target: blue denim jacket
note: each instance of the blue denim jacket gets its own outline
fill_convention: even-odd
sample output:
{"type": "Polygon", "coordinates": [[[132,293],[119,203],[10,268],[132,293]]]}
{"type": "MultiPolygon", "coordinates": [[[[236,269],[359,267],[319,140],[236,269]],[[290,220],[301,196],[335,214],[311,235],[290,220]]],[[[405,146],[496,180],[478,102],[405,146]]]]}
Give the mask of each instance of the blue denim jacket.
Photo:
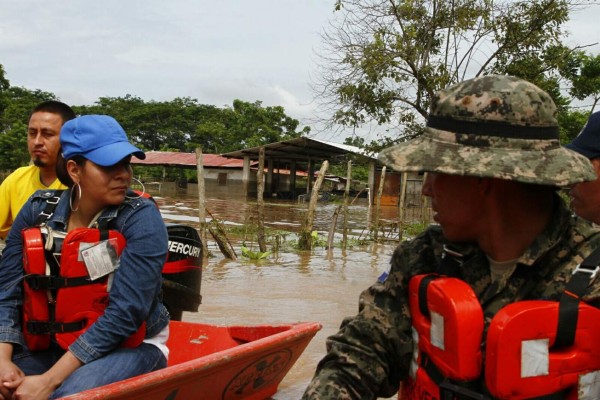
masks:
{"type": "MultiPolygon", "coordinates": [[[[68,348],[82,363],[87,363],[103,356],[119,346],[123,339],[133,334],[144,321],[146,322],[146,338],[153,337],[169,323],[169,315],[160,300],[162,276],[162,268],[167,256],[168,240],[166,228],[159,211],[153,202],[144,198],[128,199],[119,206],[106,208],[99,218],[108,220],[110,229],[118,230],[126,238],[126,246],[120,258],[120,265],[115,274],[109,296],[109,304],[104,313],[96,322],[68,348]]],[[[22,260],[23,250],[21,231],[34,225],[39,214],[46,208],[47,200],[55,192],[42,190],[35,193],[23,207],[15,220],[7,239],[0,266],[0,342],[8,342],[25,346],[21,328],[22,280],[24,272],[22,260]]],[[[62,192],[60,200],[52,216],[46,221],[50,228],[66,232],[69,213],[69,190],[62,192]]]]}

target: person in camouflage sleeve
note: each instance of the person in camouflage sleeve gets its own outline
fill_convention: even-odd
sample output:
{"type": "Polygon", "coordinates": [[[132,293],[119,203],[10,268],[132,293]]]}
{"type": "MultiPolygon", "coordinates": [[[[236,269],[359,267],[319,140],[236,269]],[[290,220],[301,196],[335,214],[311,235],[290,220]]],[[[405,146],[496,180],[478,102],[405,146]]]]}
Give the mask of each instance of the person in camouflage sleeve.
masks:
{"type": "MultiPolygon", "coordinates": [[[[413,240],[399,244],[392,257],[390,271],[360,295],[358,315],[343,320],[339,332],[327,339],[327,353],[319,365],[302,399],[372,399],[391,396],[398,392],[400,383],[408,379],[415,344],[411,335],[411,318],[407,298],[408,281],[414,275],[439,271],[446,245],[458,261],[455,275],[470,285],[483,307],[486,328],[497,311],[505,305],[524,299],[542,299],[557,300],[575,267],[600,244],[600,232],[582,219],[572,216],[556,192],[558,187],[595,179],[596,173],[586,158],[559,145],[555,106],[549,95],[529,82],[511,76],[485,76],[461,82],[437,93],[433,99],[425,133],[420,137],[384,150],[378,159],[398,171],[427,171],[422,193],[430,198],[436,223],[413,240]]],[[[587,290],[583,300],[600,307],[600,286],[595,282],[587,290]]],[[[483,377],[469,386],[480,393],[487,393],[483,377]]]]}
{"type": "Polygon", "coordinates": [[[600,112],[595,112],[591,116],[577,137],[570,143],[564,146],[577,152],[590,159],[598,177],[596,180],[589,182],[584,182],[573,185],[569,193],[571,197],[571,207],[579,216],[600,225],[600,112]]]}

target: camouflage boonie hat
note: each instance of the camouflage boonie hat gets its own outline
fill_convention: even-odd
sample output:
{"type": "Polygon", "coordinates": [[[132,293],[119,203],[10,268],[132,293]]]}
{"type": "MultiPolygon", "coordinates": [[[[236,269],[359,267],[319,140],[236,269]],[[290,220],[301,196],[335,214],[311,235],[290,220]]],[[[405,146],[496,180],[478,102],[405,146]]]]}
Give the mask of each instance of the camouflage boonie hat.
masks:
{"type": "Polygon", "coordinates": [[[421,137],[387,148],[379,154],[379,160],[398,171],[421,171],[470,176],[498,178],[536,184],[563,186],[583,181],[596,180],[596,173],[587,158],[561,146],[559,142],[556,106],[548,94],[536,86],[524,80],[512,76],[491,75],[464,81],[440,91],[433,98],[425,132],[421,137]]]}

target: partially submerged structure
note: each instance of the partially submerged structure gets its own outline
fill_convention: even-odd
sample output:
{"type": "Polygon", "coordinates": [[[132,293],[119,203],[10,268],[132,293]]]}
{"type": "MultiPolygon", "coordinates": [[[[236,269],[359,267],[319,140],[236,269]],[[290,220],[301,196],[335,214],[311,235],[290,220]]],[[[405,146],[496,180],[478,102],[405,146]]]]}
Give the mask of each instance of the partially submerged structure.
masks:
{"type": "Polygon", "coordinates": [[[265,190],[265,196],[275,196],[294,199],[310,190],[315,176],[315,171],[319,170],[321,163],[327,159],[330,163],[346,159],[351,155],[356,161],[369,165],[368,187],[373,187],[377,162],[376,155],[369,154],[357,147],[305,137],[301,137],[273,143],[258,147],[249,148],[221,154],[225,157],[243,159],[244,173],[243,183],[248,189],[249,194],[253,192],[252,179],[250,172],[250,163],[258,161],[260,148],[264,149],[265,166],[267,170],[265,190]],[[298,171],[305,171],[307,179],[306,186],[299,188],[297,184],[298,171]],[[281,171],[289,171],[289,180],[281,179],[281,171]]]}
{"type": "MultiPolygon", "coordinates": [[[[323,161],[327,160],[330,164],[352,159],[354,164],[368,165],[368,178],[366,186],[371,202],[379,187],[382,166],[377,159],[377,154],[370,154],[357,147],[304,137],[272,143],[262,146],[265,156],[265,197],[274,197],[288,199],[296,199],[310,191],[315,177],[323,161]]],[[[202,159],[205,183],[210,186],[212,192],[234,192],[252,196],[257,193],[256,172],[258,165],[260,147],[254,147],[221,154],[203,154],[202,159]]],[[[163,167],[163,179],[159,182],[147,182],[147,184],[168,185],[165,181],[165,168],[172,167],[196,170],[196,153],[147,151],[145,160],[132,159],[132,164],[163,167]]],[[[381,200],[381,205],[397,205],[401,188],[402,175],[387,169],[381,200]]],[[[404,178],[409,182],[405,192],[408,196],[420,193],[421,177],[412,173],[404,178]]],[[[330,179],[334,188],[339,190],[347,178],[331,176],[330,179]]],[[[185,184],[193,191],[193,185],[185,184]]]]}

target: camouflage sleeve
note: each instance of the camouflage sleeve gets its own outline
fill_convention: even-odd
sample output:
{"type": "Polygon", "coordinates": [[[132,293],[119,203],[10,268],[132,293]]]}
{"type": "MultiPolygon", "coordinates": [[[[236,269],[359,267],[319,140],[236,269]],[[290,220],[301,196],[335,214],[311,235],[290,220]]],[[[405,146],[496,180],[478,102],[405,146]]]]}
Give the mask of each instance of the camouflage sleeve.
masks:
{"type": "Polygon", "coordinates": [[[376,283],[361,294],[359,301],[359,314],[344,320],[339,332],[327,339],[327,354],[320,362],[314,377],[304,394],[303,399],[374,399],[378,397],[389,397],[397,393],[400,381],[406,378],[413,350],[413,342],[411,337],[410,316],[407,301],[408,270],[412,274],[434,269],[432,262],[423,263],[424,259],[432,259],[432,252],[426,250],[431,247],[426,243],[425,238],[421,237],[406,245],[399,246],[393,254],[391,272],[385,281],[376,283]]]}

